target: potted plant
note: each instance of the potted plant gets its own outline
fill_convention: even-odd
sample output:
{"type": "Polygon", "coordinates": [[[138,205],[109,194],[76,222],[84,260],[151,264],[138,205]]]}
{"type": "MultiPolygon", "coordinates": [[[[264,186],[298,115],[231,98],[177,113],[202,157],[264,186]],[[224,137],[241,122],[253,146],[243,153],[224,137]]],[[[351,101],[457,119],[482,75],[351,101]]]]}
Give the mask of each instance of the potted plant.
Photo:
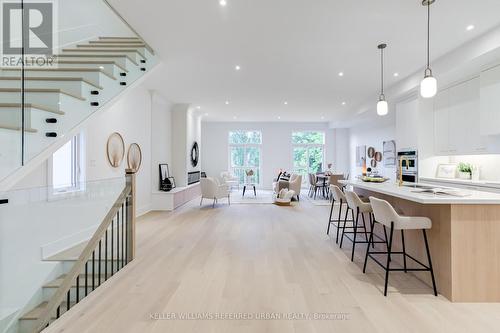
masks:
{"type": "Polygon", "coordinates": [[[458,174],[460,179],[468,180],[472,179],[471,178],[473,168],[472,164],[460,162],[458,166],[458,174]]]}

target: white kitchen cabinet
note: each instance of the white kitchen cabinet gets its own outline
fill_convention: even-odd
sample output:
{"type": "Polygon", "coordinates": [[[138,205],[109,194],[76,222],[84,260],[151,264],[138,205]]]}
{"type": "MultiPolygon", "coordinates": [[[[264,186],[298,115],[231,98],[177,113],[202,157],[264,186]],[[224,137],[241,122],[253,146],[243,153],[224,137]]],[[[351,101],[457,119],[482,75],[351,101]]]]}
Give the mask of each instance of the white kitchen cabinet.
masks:
{"type": "Polygon", "coordinates": [[[417,125],[419,120],[418,98],[415,97],[410,99],[397,103],[395,107],[396,113],[396,141],[399,149],[415,149],[418,145],[418,129],[417,125]]]}
{"type": "Polygon", "coordinates": [[[480,131],[482,135],[496,135],[500,134],[500,66],[498,66],[482,72],[481,73],[480,102],[480,131]]]}
{"type": "Polygon", "coordinates": [[[481,80],[477,77],[456,85],[440,92],[436,97],[434,105],[434,116],[435,128],[434,133],[435,155],[467,155],[489,153],[494,153],[498,151],[494,138],[489,137],[481,134],[480,94],[481,80]]]}

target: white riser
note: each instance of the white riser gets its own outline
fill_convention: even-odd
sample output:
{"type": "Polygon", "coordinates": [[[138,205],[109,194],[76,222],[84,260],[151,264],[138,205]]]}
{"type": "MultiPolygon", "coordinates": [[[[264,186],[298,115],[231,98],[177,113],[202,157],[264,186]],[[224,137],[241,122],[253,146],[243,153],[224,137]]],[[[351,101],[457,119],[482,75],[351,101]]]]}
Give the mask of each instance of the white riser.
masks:
{"type": "MultiPolygon", "coordinates": [[[[119,73],[123,72],[123,69],[114,64],[95,64],[75,63],[61,63],[57,64],[58,67],[71,68],[94,68],[101,69],[112,76],[116,78],[120,77],[119,76],[119,73]]],[[[77,61],[76,59],[63,59],[66,60],[72,60],[77,61]]]]}
{"type": "Polygon", "coordinates": [[[119,53],[121,49],[133,49],[137,50],[140,54],[145,56],[146,60],[154,56],[151,53],[147,48],[143,47],[137,47],[132,45],[120,46],[113,46],[97,44],[91,44],[89,45],[79,45],[78,44],[77,49],[102,50],[107,50],[112,49],[110,50],[115,50],[119,53]]]}
{"type": "MultiPolygon", "coordinates": [[[[47,81],[29,80],[25,80],[25,88],[28,89],[32,88],[37,89],[60,89],[72,94],[83,97],[92,101],[98,101],[98,95],[92,95],[89,93],[93,90],[101,91],[101,90],[83,81],[47,81]]],[[[0,77],[0,88],[18,88],[20,81],[14,80],[2,80],[0,77]]]]}
{"type": "MultiPolygon", "coordinates": [[[[38,118],[43,120],[45,124],[45,118],[57,118],[59,122],[64,115],[57,114],[43,110],[35,108],[25,108],[25,126],[30,127],[37,129],[42,125],[38,123],[38,118]],[[40,117],[36,116],[40,113],[40,117]]],[[[14,126],[20,126],[21,122],[21,108],[5,108],[1,107],[0,110],[0,123],[9,125],[14,126]]],[[[49,124],[52,125],[58,125],[57,124],[49,124]]]]}
{"type": "Polygon", "coordinates": [[[85,54],[94,55],[100,55],[113,54],[126,55],[132,59],[134,61],[139,64],[141,59],[145,59],[144,57],[137,52],[133,51],[113,50],[106,50],[96,51],[92,49],[93,50],[87,51],[82,51],[86,49],[83,48],[79,48],[75,50],[64,50],[61,55],[74,54],[87,55],[85,54]]]}
{"type": "MultiPolygon", "coordinates": [[[[0,151],[0,178],[10,174],[15,170],[20,167],[21,161],[21,132],[3,129],[0,129],[0,141],[2,148],[0,151]]],[[[26,134],[29,135],[34,135],[32,134],[26,134]]]]}
{"type": "MultiPolygon", "coordinates": [[[[84,101],[62,93],[54,92],[27,92],[25,95],[25,103],[29,103],[36,104],[47,107],[51,109],[67,111],[66,118],[70,112],[81,112],[85,111],[89,113],[93,112],[95,109],[90,107],[90,102],[86,100],[84,101]]],[[[21,99],[20,94],[16,92],[4,92],[0,94],[0,103],[20,103],[21,99]]]]}
{"type": "Polygon", "coordinates": [[[87,57],[84,55],[79,55],[63,54],[58,56],[58,58],[62,60],[79,61],[113,61],[115,62],[122,67],[128,70],[132,67],[133,67],[137,66],[131,60],[126,57],[87,57]]]}
{"type": "MultiPolygon", "coordinates": [[[[58,70],[50,71],[25,70],[25,77],[64,77],[62,78],[70,77],[72,78],[76,77],[80,77],[92,83],[97,86],[104,87],[111,84],[110,82],[114,81],[113,79],[101,72],[97,71],[93,72],[81,71],[56,71],[58,70]]],[[[6,69],[0,71],[0,76],[17,77],[21,74],[21,70],[12,70],[6,69]]]]}

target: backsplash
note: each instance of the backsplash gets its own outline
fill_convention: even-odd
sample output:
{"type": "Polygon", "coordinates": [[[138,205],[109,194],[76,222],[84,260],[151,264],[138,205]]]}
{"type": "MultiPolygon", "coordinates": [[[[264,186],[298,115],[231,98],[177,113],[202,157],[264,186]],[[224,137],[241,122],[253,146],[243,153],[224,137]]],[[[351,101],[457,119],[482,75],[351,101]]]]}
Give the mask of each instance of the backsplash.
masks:
{"type": "Polygon", "coordinates": [[[432,157],[419,160],[420,177],[435,177],[438,164],[447,163],[457,164],[461,162],[469,163],[480,168],[480,180],[495,181],[500,181],[500,155],[497,154],[493,155],[468,155],[446,156],[432,157]]]}

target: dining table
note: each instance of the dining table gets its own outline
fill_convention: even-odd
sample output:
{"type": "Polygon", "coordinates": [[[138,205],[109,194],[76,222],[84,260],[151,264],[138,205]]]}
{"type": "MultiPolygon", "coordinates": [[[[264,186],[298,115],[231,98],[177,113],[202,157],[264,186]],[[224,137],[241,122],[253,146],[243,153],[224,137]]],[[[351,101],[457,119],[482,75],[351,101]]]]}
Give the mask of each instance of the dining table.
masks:
{"type": "Polygon", "coordinates": [[[322,195],[325,199],[329,197],[329,186],[327,185],[336,185],[340,187],[342,186],[337,182],[340,180],[344,179],[344,174],[336,173],[330,173],[320,172],[322,173],[317,173],[316,176],[318,182],[322,182],[322,195]]]}

